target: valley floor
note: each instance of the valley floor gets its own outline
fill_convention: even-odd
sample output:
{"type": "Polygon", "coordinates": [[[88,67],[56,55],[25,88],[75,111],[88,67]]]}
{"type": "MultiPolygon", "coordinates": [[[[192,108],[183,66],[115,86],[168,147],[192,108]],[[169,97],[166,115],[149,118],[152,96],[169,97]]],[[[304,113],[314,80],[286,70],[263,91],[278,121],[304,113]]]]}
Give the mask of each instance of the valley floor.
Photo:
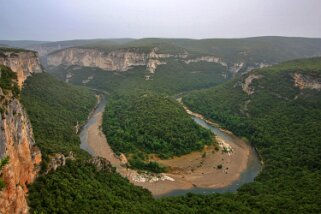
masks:
{"type": "Polygon", "coordinates": [[[105,158],[111,162],[111,163],[122,176],[126,177],[134,184],[148,189],[156,197],[164,195],[176,190],[191,190],[194,188],[207,188],[211,189],[227,187],[239,179],[242,172],[248,167],[251,154],[251,148],[247,143],[230,133],[225,133],[232,141],[228,140],[216,135],[217,140],[221,146],[218,152],[214,145],[208,146],[201,151],[196,151],[189,154],[164,160],[155,157],[152,159],[169,168],[169,172],[157,175],[141,173],[139,174],[136,170],[130,169],[124,166],[124,160],[120,160],[113,152],[107,141],[107,140],[101,129],[104,108],[106,104],[106,100],[102,99],[89,120],[80,133],[81,141],[81,147],[87,151],[93,156],[100,156],[105,158]]]}

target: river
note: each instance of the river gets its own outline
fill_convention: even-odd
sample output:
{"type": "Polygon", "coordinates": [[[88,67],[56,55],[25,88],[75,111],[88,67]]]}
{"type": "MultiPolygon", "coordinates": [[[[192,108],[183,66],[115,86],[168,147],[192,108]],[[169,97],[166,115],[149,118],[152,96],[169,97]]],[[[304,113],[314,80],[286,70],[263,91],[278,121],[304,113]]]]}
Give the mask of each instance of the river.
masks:
{"type": "Polygon", "coordinates": [[[155,197],[174,196],[183,195],[189,192],[201,194],[210,194],[215,192],[220,193],[236,191],[242,184],[252,182],[261,170],[261,164],[255,149],[238,137],[227,131],[215,126],[201,116],[190,111],[185,106],[185,109],[191,116],[195,122],[214,133],[218,142],[220,142],[221,150],[225,147],[229,148],[231,152],[219,152],[215,151],[215,147],[211,147],[206,148],[202,151],[198,151],[185,155],[166,160],[157,160],[162,164],[176,169],[165,174],[152,176],[145,174],[139,174],[134,170],[122,166],[121,161],[114,154],[101,130],[102,116],[107,102],[106,97],[101,95],[99,102],[87,122],[82,128],[80,133],[81,147],[93,156],[100,156],[108,159],[120,174],[136,185],[149,189],[155,197]],[[224,165],[222,169],[217,168],[218,164],[224,165]],[[205,151],[207,157],[202,157],[205,151]]]}

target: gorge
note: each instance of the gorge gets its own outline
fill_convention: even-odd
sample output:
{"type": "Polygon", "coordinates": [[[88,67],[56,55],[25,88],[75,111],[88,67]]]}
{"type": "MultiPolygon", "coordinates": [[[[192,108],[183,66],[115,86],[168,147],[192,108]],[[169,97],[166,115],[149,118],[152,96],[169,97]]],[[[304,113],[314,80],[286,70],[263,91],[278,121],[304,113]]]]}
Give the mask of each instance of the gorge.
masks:
{"type": "Polygon", "coordinates": [[[276,47],[281,46],[290,54],[284,57],[283,52],[263,48],[254,42],[245,48],[236,48],[228,53],[217,41],[157,40],[157,45],[146,40],[131,41],[111,46],[107,43],[99,50],[96,44],[79,44],[59,49],[42,56],[45,66],[43,71],[36,53],[26,49],[0,48],[0,105],[1,109],[0,150],[1,164],[0,179],[5,185],[0,192],[0,213],[30,213],[71,212],[81,209],[85,212],[126,212],[129,208],[135,213],[186,213],[207,212],[216,209],[223,212],[266,212],[271,213],[281,210],[288,212],[311,210],[311,214],[320,209],[317,203],[320,193],[318,184],[320,164],[318,153],[320,138],[318,133],[320,121],[320,57],[281,62],[287,58],[316,56],[320,53],[321,47],[314,39],[306,39],[305,45],[313,47],[307,52],[301,50],[299,41],[295,49],[281,45],[283,38],[271,46],[276,47]],[[209,129],[215,136],[213,145],[206,141],[209,129]],[[149,169],[165,171],[160,173],[153,172],[149,169]],[[253,54],[258,50],[265,55],[253,54]],[[177,93],[181,98],[176,101],[177,93]]]}

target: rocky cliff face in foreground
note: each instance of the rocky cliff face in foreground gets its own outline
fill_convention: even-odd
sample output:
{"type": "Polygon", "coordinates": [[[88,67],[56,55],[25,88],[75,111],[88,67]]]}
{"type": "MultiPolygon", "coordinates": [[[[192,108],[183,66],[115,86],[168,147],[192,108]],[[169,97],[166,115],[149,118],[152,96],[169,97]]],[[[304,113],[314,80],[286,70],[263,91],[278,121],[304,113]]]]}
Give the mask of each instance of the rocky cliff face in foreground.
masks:
{"type": "Polygon", "coordinates": [[[30,123],[24,110],[20,103],[17,99],[11,99],[6,109],[6,113],[1,116],[0,123],[0,158],[9,157],[9,163],[2,169],[1,176],[6,186],[0,193],[0,213],[28,213],[28,207],[25,195],[28,192],[27,185],[33,182],[39,170],[39,165],[41,161],[41,154],[39,149],[35,145],[32,129],[30,123]]]}
{"type": "Polygon", "coordinates": [[[31,124],[23,107],[19,100],[19,98],[17,82],[22,83],[25,78],[30,74],[29,71],[33,71],[33,64],[38,69],[37,60],[32,54],[29,59],[27,56],[31,53],[20,53],[19,56],[9,56],[10,59],[6,58],[6,62],[12,63],[17,72],[17,75],[7,67],[0,65],[0,159],[9,158],[9,162],[0,170],[0,179],[5,184],[4,188],[0,190],[0,213],[28,213],[28,207],[26,197],[26,193],[28,192],[27,185],[32,183],[35,179],[40,169],[41,157],[41,152],[35,144],[31,124]],[[19,72],[23,74],[23,76],[19,76],[19,72]],[[26,68],[31,70],[25,70],[26,68]]]}
{"type": "Polygon", "coordinates": [[[42,72],[42,70],[38,57],[37,53],[32,51],[20,50],[15,51],[15,50],[8,49],[4,51],[0,50],[0,64],[10,67],[12,71],[13,71],[18,74],[17,75],[18,80],[18,84],[20,88],[22,87],[23,83],[26,79],[29,76],[33,73],[38,73],[42,72]]]}

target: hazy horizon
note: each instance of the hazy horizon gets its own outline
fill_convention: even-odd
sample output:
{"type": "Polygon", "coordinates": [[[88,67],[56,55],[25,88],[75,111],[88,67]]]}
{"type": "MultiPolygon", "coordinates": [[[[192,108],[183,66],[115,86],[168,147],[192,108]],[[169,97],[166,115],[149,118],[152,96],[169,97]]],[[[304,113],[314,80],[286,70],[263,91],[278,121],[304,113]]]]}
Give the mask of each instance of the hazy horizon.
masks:
{"type": "Polygon", "coordinates": [[[102,39],[131,38],[135,39],[146,38],[180,38],[195,39],[218,38],[242,38],[268,36],[299,37],[321,38],[321,1],[317,0],[273,0],[269,1],[249,0],[239,1],[235,0],[221,1],[197,0],[186,1],[180,0],[159,0],[155,1],[141,0],[132,1],[128,0],[121,1],[111,0],[107,1],[99,0],[86,1],[66,0],[49,1],[33,0],[2,1],[2,12],[0,16],[0,40],[19,40],[52,41],[92,39],[102,39]]]}
{"type": "Polygon", "coordinates": [[[86,40],[100,40],[127,39],[139,40],[142,39],[184,39],[197,40],[216,39],[244,39],[251,38],[270,37],[275,37],[294,38],[302,38],[317,39],[321,39],[321,35],[320,37],[306,37],[286,36],[280,36],[269,35],[265,36],[261,36],[241,37],[229,37],[221,38],[217,37],[207,38],[193,38],[173,37],[151,37],[131,38],[122,37],[116,38],[79,38],[60,40],[43,40],[23,39],[0,39],[0,41],[21,41],[40,42],[56,42],[67,41],[86,40]]]}

